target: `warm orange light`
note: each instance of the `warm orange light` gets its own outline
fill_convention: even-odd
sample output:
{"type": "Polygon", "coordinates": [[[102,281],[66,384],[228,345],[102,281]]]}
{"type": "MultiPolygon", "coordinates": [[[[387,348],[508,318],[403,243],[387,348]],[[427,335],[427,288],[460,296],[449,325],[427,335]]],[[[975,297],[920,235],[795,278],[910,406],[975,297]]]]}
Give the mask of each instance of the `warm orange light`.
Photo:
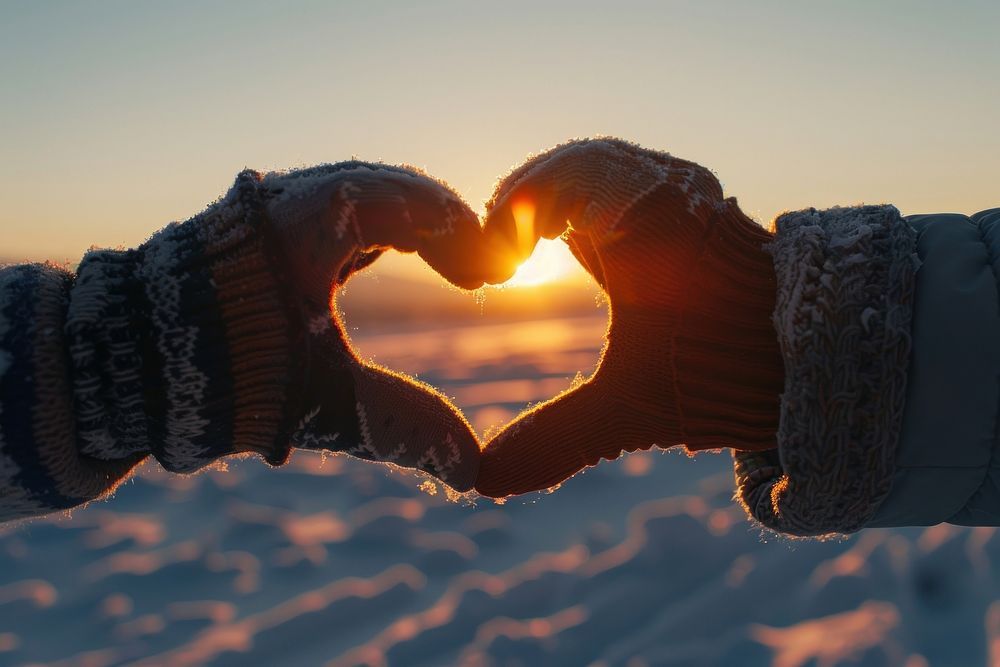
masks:
{"type": "Polygon", "coordinates": [[[570,275],[576,271],[582,271],[581,267],[564,242],[557,239],[553,240],[541,239],[536,246],[533,253],[525,262],[520,265],[515,273],[507,282],[503,283],[503,287],[522,287],[535,286],[561,279],[570,275]]]}
{"type": "Polygon", "coordinates": [[[536,208],[534,202],[529,199],[521,199],[512,203],[511,210],[515,221],[516,229],[518,250],[521,257],[527,257],[531,252],[535,239],[535,216],[536,208]]]}
{"type": "Polygon", "coordinates": [[[535,227],[536,205],[529,197],[512,202],[511,211],[515,222],[519,255],[526,258],[511,278],[502,285],[506,287],[524,287],[540,285],[566,277],[573,272],[582,269],[564,242],[558,240],[538,239],[535,227]]]}

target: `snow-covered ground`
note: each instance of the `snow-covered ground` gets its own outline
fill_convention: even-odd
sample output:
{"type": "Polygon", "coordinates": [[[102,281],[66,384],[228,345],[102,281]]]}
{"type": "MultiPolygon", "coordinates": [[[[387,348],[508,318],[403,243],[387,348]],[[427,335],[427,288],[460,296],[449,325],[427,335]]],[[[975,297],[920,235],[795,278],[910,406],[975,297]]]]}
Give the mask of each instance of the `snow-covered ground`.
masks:
{"type": "MultiPolygon", "coordinates": [[[[485,499],[453,499],[423,478],[342,457],[299,453],[281,470],[248,459],[191,477],[170,476],[151,464],[109,502],[92,505],[67,517],[0,531],[0,665],[428,665],[623,665],[717,665],[795,667],[840,665],[969,666],[1000,663],[1000,542],[993,529],[935,528],[868,531],[843,542],[792,541],[760,533],[733,503],[729,456],[638,453],[587,471],[552,493],[515,498],[501,506],[485,499]]],[[[500,424],[529,402],[539,401],[566,387],[577,372],[590,373],[604,321],[602,316],[461,329],[408,331],[356,337],[361,351],[445,389],[481,429],[500,424]]]]}

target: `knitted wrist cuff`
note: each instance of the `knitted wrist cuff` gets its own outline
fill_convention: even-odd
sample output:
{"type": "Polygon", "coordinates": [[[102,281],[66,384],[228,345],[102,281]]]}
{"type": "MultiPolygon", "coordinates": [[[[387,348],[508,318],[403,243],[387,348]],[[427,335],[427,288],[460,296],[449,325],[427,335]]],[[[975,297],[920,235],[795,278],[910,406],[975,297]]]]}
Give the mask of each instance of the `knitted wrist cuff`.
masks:
{"type": "Polygon", "coordinates": [[[691,451],[727,447],[745,450],[770,449],[774,447],[780,412],[780,397],[784,384],[784,370],[777,337],[772,321],[777,289],[772,258],[763,247],[774,239],[769,232],[744,216],[733,201],[729,199],[711,223],[705,248],[697,263],[697,271],[691,279],[691,292],[705,297],[691,300],[681,318],[676,339],[676,376],[682,385],[678,391],[677,402],[686,445],[691,451]]]}
{"type": "MultiPolygon", "coordinates": [[[[654,261],[676,264],[675,269],[659,268],[670,277],[660,289],[665,306],[652,310],[642,302],[637,308],[627,303],[614,303],[611,334],[620,352],[606,354],[604,363],[620,367],[615,375],[635,384],[640,378],[662,378],[662,385],[639,392],[626,389],[632,409],[662,424],[664,442],[657,443],[664,447],[683,444],[691,451],[725,448],[753,450],[774,449],[783,381],[783,364],[772,320],[776,290],[773,262],[763,246],[773,239],[766,230],[745,217],[731,200],[723,203],[697,234],[671,240],[671,251],[654,261]],[[663,351],[655,356],[647,352],[653,345],[663,351]]],[[[612,267],[614,275],[626,275],[637,267],[625,265],[612,267]]]]}
{"type": "Polygon", "coordinates": [[[144,454],[131,454],[101,461],[80,451],[75,433],[74,398],[64,332],[72,275],[52,265],[33,264],[0,269],[0,500],[0,521],[30,517],[76,506],[110,492],[142,458],[144,454]]]}
{"type": "Polygon", "coordinates": [[[71,306],[71,351],[74,362],[76,391],[84,397],[78,406],[83,451],[99,458],[112,459],[137,451],[151,452],[166,469],[176,472],[193,472],[220,457],[239,452],[257,452],[273,464],[281,464],[289,454],[288,436],[304,366],[294,364],[292,347],[304,344],[296,301],[284,292],[283,272],[263,209],[256,172],[243,172],[227,196],[190,221],[170,225],[135,251],[90,253],[81,267],[71,306]]]}
{"type": "Polygon", "coordinates": [[[149,327],[148,316],[149,304],[137,272],[143,253],[135,251],[92,250],[83,257],[72,286],[65,327],[66,343],[72,364],[71,378],[79,449],[83,454],[106,460],[118,460],[137,453],[150,453],[142,376],[145,343],[149,327]]]}

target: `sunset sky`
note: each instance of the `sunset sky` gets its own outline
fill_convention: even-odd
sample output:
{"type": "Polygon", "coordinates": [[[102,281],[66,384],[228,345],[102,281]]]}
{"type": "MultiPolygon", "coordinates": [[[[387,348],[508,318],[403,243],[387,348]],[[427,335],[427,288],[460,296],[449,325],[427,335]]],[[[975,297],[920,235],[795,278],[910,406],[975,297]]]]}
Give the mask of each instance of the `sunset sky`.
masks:
{"type": "MultiPolygon", "coordinates": [[[[87,246],[133,246],[170,221],[190,217],[225,190],[242,167],[278,169],[351,158],[413,163],[450,182],[478,210],[496,179],[531,153],[578,135],[613,134],[708,165],[749,214],[764,223],[783,209],[887,200],[905,213],[975,210],[1000,205],[1000,2],[936,2],[517,2],[241,2],[230,3],[0,2],[0,202],[0,256],[76,262],[87,246]]],[[[416,274],[415,262],[382,260],[382,271],[416,274]]]]}

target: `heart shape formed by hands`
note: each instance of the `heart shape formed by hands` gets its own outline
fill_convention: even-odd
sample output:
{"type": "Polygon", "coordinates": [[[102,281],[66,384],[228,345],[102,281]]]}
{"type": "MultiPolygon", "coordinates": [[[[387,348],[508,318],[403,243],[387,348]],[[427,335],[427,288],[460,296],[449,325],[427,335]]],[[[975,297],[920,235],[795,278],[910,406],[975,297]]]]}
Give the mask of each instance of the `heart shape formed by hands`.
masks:
{"type": "Polygon", "coordinates": [[[763,247],[771,235],[741,212],[734,199],[724,199],[717,178],[699,165],[615,139],[593,139],[563,144],[528,161],[502,180],[489,204],[484,227],[456,193],[416,170],[354,162],[265,177],[262,182],[290,273],[309,320],[311,348],[302,419],[292,441],[298,447],[331,449],[426,470],[460,491],[474,486],[483,495],[499,497],[549,488],[602,459],[615,459],[622,451],[684,445],[690,450],[723,448],[773,449],[784,370],[771,320],[775,290],[773,266],[763,247]],[[506,280],[541,238],[561,237],[610,298],[611,323],[602,359],[591,379],[518,417],[481,448],[466,420],[442,395],[399,374],[361,362],[351,349],[330,300],[330,284],[336,288],[389,247],[417,253],[451,283],[469,289],[506,280]],[[534,224],[517,224],[527,214],[534,224]]]}

